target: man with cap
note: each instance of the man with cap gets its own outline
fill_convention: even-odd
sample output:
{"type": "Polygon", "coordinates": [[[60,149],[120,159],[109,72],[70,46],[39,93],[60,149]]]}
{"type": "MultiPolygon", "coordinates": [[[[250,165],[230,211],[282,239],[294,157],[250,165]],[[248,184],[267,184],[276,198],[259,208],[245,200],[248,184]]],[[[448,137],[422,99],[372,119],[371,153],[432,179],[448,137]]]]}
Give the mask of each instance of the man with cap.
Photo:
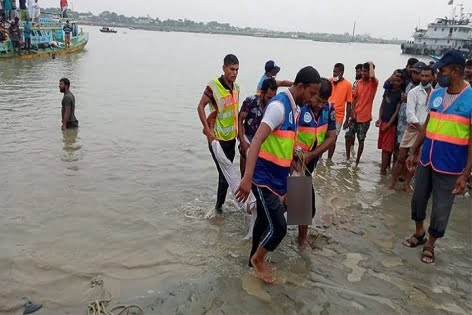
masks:
{"type": "MultiPolygon", "coordinates": [[[[270,60],[266,62],[265,67],[265,72],[262,76],[257,86],[257,94],[261,95],[262,85],[263,83],[266,79],[273,78],[275,79],[276,75],[280,72],[280,67],[276,65],[274,61],[270,60]]],[[[290,87],[294,84],[293,83],[292,81],[282,80],[284,81],[276,81],[277,85],[277,87],[290,87]]]]}
{"type": "Polygon", "coordinates": [[[297,135],[297,119],[301,106],[313,99],[319,92],[321,84],[321,79],[318,71],[311,66],[307,66],[299,71],[292,86],[286,91],[282,91],[273,98],[266,107],[262,121],[253,139],[247,154],[246,170],[244,176],[236,193],[236,199],[240,202],[246,201],[252,189],[257,201],[257,217],[253,231],[252,246],[249,265],[254,268],[257,275],[266,283],[273,283],[275,279],[272,271],[265,260],[267,252],[275,250],[287,234],[287,225],[284,215],[284,208],[282,200],[287,193],[287,182],[293,157],[293,152],[297,135]]]}
{"type": "Polygon", "coordinates": [[[412,248],[425,243],[422,252],[421,261],[427,264],[434,263],[435,259],[434,247],[437,239],[444,236],[455,197],[463,193],[467,186],[467,182],[472,170],[472,139],[471,135],[472,115],[472,88],[464,81],[465,59],[460,51],[452,49],[445,52],[442,58],[431,67],[439,70],[437,80],[440,87],[431,92],[429,102],[430,112],[426,119],[425,126],[421,131],[412,149],[412,153],[407,161],[408,170],[413,170],[415,162],[419,159],[416,171],[416,179],[414,191],[411,203],[411,216],[416,225],[416,231],[410,238],[404,241],[403,245],[412,248]],[[432,196],[432,210],[429,229],[427,229],[430,237],[426,238],[424,223],[426,216],[426,210],[431,194],[432,196]]]}

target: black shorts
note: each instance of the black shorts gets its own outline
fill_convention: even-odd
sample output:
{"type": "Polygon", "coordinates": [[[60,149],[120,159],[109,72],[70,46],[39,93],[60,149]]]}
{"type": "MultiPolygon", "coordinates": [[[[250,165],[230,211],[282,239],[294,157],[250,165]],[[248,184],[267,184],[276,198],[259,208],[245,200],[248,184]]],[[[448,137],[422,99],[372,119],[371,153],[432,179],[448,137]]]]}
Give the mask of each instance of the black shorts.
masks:
{"type": "Polygon", "coordinates": [[[359,123],[354,121],[353,121],[351,125],[345,135],[345,139],[350,139],[354,138],[357,133],[357,138],[359,142],[359,143],[363,143],[365,140],[370,126],[370,122],[359,123]]]}

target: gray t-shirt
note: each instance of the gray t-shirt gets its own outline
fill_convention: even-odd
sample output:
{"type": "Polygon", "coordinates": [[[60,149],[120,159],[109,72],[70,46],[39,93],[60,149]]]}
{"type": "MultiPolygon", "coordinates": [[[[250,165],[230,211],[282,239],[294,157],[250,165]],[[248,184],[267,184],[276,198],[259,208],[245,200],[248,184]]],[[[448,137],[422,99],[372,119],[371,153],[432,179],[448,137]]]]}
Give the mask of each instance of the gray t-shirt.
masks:
{"type": "Polygon", "coordinates": [[[70,107],[70,116],[68,122],[76,122],[77,120],[75,116],[75,97],[70,91],[65,93],[64,94],[62,101],[62,112],[61,110],[62,115],[62,119],[64,119],[64,115],[67,107],[70,107]]]}

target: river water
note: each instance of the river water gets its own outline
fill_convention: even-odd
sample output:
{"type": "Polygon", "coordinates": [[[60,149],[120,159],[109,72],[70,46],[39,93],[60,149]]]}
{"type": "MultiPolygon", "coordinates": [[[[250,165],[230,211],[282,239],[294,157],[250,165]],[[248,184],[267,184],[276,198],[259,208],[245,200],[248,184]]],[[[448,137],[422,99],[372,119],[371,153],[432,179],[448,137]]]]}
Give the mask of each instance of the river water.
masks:
{"type": "MultiPolygon", "coordinates": [[[[438,241],[437,260],[435,266],[425,266],[419,261],[420,250],[408,250],[399,243],[412,232],[413,226],[409,219],[409,194],[387,190],[386,179],[380,177],[380,152],[376,149],[377,129],[370,129],[362,162],[357,169],[344,161],[342,136],[333,163],[320,162],[315,179],[318,212],[311,236],[314,246],[312,251],[300,253],[295,243],[295,230],[291,229],[279,250],[270,256],[279,271],[279,282],[272,286],[263,286],[246,267],[250,243],[243,240],[247,222],[231,203],[227,201],[222,218],[205,219],[205,214],[214,206],[217,174],[197,117],[196,107],[207,81],[221,73],[222,58],[228,53],[235,53],[240,59],[241,98],[252,95],[267,59],[274,59],[282,68],[279,79],[293,79],[301,66],[312,65],[328,77],[335,62],[346,64],[346,76],[351,79],[357,63],[373,60],[377,67],[377,76],[383,81],[394,69],[404,67],[407,59],[397,46],[325,43],[297,40],[123,30],[116,34],[101,34],[96,27],[85,27],[91,33],[86,52],[53,60],[14,60],[0,63],[0,314],[21,314],[22,297],[28,297],[45,305],[40,314],[84,314],[88,303],[97,298],[100,289],[91,287],[91,280],[104,280],[104,290],[119,302],[140,304],[148,314],[338,314],[342,313],[383,314],[468,314],[472,313],[471,198],[457,198],[445,239],[438,241]],[[76,114],[80,122],[79,132],[60,131],[60,100],[58,82],[61,77],[69,77],[77,102],[76,114]]],[[[374,111],[376,117],[382,93],[379,89],[374,111]]]]}

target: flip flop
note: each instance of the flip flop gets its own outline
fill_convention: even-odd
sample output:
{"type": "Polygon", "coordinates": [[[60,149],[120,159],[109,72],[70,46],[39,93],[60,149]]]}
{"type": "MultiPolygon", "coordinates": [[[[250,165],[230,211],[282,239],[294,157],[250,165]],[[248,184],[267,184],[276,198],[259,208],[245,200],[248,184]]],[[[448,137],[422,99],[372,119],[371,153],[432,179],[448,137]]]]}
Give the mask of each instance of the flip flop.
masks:
{"type": "Polygon", "coordinates": [[[426,246],[424,246],[421,258],[421,261],[426,264],[431,264],[435,262],[435,258],[434,247],[426,246]],[[432,261],[428,261],[425,259],[428,259],[432,261]]]}
{"type": "Polygon", "coordinates": [[[427,240],[426,235],[425,233],[421,236],[414,234],[408,239],[404,240],[402,244],[406,247],[410,248],[414,248],[420,245],[425,244],[427,240]]]}

